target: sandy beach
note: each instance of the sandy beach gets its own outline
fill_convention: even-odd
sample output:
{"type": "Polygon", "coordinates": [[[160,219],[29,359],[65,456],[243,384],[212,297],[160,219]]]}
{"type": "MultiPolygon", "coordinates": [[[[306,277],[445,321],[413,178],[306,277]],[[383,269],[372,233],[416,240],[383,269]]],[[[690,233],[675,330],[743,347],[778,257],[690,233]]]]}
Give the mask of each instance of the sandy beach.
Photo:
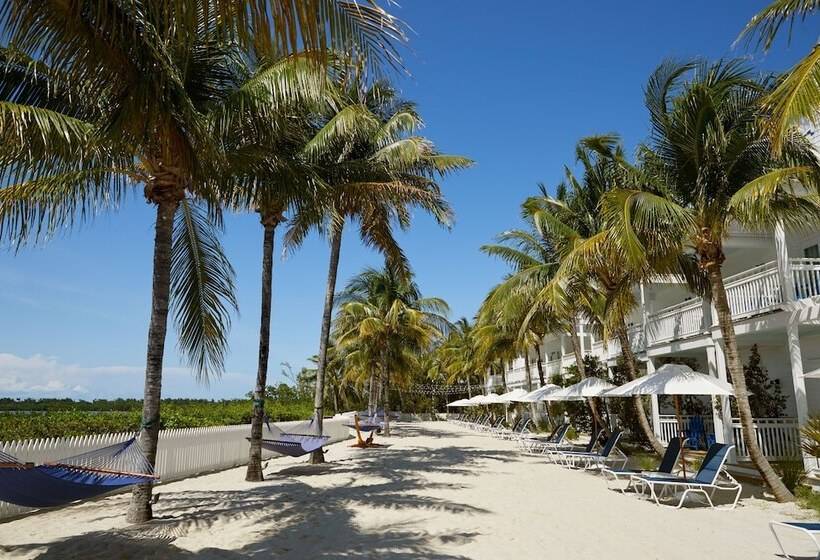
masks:
{"type": "MultiPolygon", "coordinates": [[[[269,461],[264,484],[245,483],[243,467],[160,486],[155,521],[142,527],[125,524],[124,512],[129,496],[125,494],[0,524],[0,557],[16,559],[191,558],[218,559],[263,558],[388,558],[393,559],[606,558],[620,560],[639,558],[678,559],[706,558],[737,559],[777,558],[779,552],[768,528],[768,520],[805,518],[805,513],[792,505],[780,505],[746,493],[735,511],[713,511],[702,507],[674,510],[610,490],[599,475],[570,470],[515,453],[513,443],[489,438],[443,422],[399,424],[393,438],[381,438],[385,448],[366,450],[351,449],[349,441],[329,446],[326,466],[308,466],[303,459],[278,459],[269,461]]],[[[785,542],[799,555],[814,557],[808,544],[789,534],[785,542]]]]}

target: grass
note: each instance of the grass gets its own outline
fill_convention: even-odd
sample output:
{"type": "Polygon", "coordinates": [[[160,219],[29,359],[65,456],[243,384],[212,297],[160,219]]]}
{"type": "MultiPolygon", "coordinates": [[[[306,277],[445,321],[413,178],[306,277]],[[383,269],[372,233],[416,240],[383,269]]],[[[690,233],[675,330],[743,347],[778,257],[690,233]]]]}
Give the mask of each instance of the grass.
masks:
{"type": "Polygon", "coordinates": [[[801,508],[813,510],[816,515],[820,517],[820,493],[815,492],[809,487],[804,485],[800,485],[795,488],[795,495],[797,503],[801,508]]]}

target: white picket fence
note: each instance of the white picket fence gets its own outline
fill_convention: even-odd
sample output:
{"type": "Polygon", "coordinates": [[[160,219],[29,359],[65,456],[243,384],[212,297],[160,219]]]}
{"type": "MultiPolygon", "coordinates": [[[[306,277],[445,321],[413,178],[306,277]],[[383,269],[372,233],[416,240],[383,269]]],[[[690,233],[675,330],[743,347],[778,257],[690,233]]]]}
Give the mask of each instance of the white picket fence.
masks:
{"type": "MultiPolygon", "coordinates": [[[[204,473],[227,469],[246,464],[248,457],[248,443],[246,439],[250,434],[250,425],[234,425],[197,428],[172,429],[160,431],[156,470],[163,483],[204,473]]],[[[134,434],[127,433],[109,433],[96,435],[0,442],[0,450],[24,462],[43,463],[79,454],[127,440],[134,434]]],[[[349,429],[343,425],[343,419],[326,419],[323,424],[325,435],[330,436],[329,444],[349,438],[349,429]]],[[[19,515],[34,510],[0,501],[0,519],[19,515]]],[[[276,425],[286,431],[301,422],[283,422],[276,425]]],[[[263,451],[263,458],[270,458],[276,454],[263,451]]]]}

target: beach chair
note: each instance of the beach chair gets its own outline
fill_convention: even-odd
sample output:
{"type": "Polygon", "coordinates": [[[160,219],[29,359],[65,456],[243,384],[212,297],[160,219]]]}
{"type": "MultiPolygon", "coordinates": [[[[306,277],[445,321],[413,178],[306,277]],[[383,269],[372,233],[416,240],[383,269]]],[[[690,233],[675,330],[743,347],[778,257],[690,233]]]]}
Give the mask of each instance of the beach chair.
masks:
{"type": "Polygon", "coordinates": [[[523,453],[537,455],[543,454],[546,446],[557,446],[562,444],[570,426],[567,422],[557,426],[549,436],[543,437],[532,436],[528,434],[523,434],[519,441],[519,448],[523,453]]]}
{"type": "Polygon", "coordinates": [[[697,494],[704,496],[710,507],[716,509],[712,500],[713,495],[717,491],[735,492],[732,504],[727,509],[734,509],[739,499],[743,487],[725,470],[725,463],[731,450],[735,445],[717,443],[711,446],[707,452],[700,468],[693,478],[687,478],[663,475],[635,475],[631,477],[633,484],[642,491],[648,490],[654,502],[660,506],[660,499],[665,497],[669,491],[681,492],[681,496],[676,508],[681,508],[688,495],[697,494]],[[721,476],[724,480],[720,481],[721,476]]]}
{"type": "Polygon", "coordinates": [[[632,488],[632,475],[648,474],[646,475],[658,474],[671,475],[675,469],[680,457],[682,446],[686,444],[686,439],[673,438],[669,443],[659,466],[656,471],[644,471],[622,468],[613,468],[605,467],[600,472],[607,482],[607,486],[611,488],[611,483],[625,479],[629,482],[625,488],[616,488],[623,493],[632,488]]]}
{"type": "Polygon", "coordinates": [[[780,528],[799,531],[807,536],[814,544],[817,548],[818,552],[815,560],[820,560],[820,544],[817,537],[820,536],[820,523],[816,522],[782,522],[772,521],[770,524],[770,529],[783,555],[787,559],[792,560],[792,556],[787,554],[778,534],[775,529],[780,528]]]}
{"type": "Polygon", "coordinates": [[[603,469],[608,462],[613,463],[619,463],[622,469],[628,461],[627,457],[617,446],[622,434],[621,430],[617,429],[612,432],[600,451],[557,451],[557,459],[562,465],[573,468],[577,467],[579,468],[590,469],[594,468],[603,469]]]}
{"type": "Polygon", "coordinates": [[[519,418],[511,427],[506,426],[504,422],[499,426],[495,428],[492,432],[493,437],[500,439],[504,439],[504,434],[511,433],[517,430],[522,422],[523,422],[523,418],[519,418]]]}
{"type": "Polygon", "coordinates": [[[601,428],[591,436],[588,444],[584,446],[555,444],[549,444],[545,445],[542,451],[542,454],[546,455],[551,461],[556,463],[560,462],[560,458],[559,454],[563,452],[580,452],[589,453],[593,452],[601,437],[605,433],[601,428]]]}
{"type": "Polygon", "coordinates": [[[501,438],[507,440],[519,440],[528,428],[532,421],[532,418],[521,419],[517,428],[509,432],[501,434],[501,438]]]}

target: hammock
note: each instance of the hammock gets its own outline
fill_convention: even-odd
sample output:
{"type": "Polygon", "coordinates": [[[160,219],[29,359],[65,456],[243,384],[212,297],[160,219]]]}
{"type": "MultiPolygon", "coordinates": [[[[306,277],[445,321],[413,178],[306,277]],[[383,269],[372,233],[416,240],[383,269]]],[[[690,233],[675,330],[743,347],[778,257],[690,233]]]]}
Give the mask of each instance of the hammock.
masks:
{"type": "Polygon", "coordinates": [[[291,432],[285,432],[274,425],[272,428],[266,417],[266,423],[269,431],[275,435],[270,439],[262,439],[261,445],[264,449],[284,455],[296,457],[311,453],[320,449],[329,440],[329,436],[309,434],[312,430],[313,419],[309,422],[303,423],[292,428],[291,432]]]}
{"type": "Polygon", "coordinates": [[[123,442],[54,462],[37,465],[21,462],[12,456],[0,451],[0,500],[22,506],[33,507],[54,507],[68,504],[72,502],[92,498],[131,485],[156,481],[153,469],[136,442],[136,437],[123,442]]]}

